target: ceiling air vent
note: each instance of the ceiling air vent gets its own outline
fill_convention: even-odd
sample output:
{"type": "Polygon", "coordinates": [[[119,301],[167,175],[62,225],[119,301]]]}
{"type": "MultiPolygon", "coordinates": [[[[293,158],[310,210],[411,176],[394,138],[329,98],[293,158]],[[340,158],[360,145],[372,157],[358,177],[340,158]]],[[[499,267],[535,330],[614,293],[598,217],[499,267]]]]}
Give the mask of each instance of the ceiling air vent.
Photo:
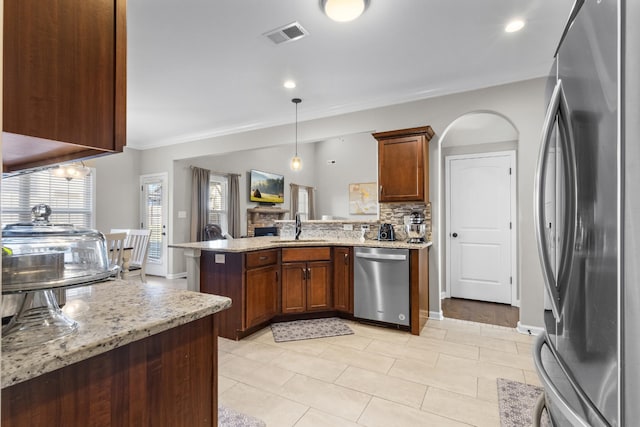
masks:
{"type": "Polygon", "coordinates": [[[265,36],[275,43],[275,44],[279,44],[283,43],[297,40],[309,34],[297,21],[292,23],[268,32],[263,34],[265,36]]]}

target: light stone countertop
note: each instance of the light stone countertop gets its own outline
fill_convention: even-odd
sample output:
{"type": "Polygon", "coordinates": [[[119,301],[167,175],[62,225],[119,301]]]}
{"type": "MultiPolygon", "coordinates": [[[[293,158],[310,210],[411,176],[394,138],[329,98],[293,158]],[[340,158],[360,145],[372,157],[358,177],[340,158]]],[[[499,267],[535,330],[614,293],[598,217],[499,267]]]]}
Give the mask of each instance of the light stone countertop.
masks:
{"type": "Polygon", "coordinates": [[[296,241],[290,238],[282,238],[278,236],[266,236],[264,237],[257,237],[185,243],[168,245],[172,248],[193,249],[205,251],[228,252],[248,252],[258,250],[289,247],[332,246],[349,246],[389,248],[410,249],[428,249],[432,244],[432,242],[422,243],[408,243],[404,241],[381,241],[368,239],[363,241],[356,239],[341,239],[305,238],[296,241]]]}
{"type": "Polygon", "coordinates": [[[95,284],[90,286],[67,289],[67,300],[63,309],[65,313],[78,322],[78,330],[71,335],[39,345],[16,349],[8,349],[11,340],[19,340],[19,333],[12,337],[4,337],[2,344],[1,377],[1,387],[4,388],[106,352],[133,342],[221,311],[231,306],[231,299],[215,295],[167,288],[155,285],[143,284],[136,280],[127,281],[117,280],[95,284]]]}

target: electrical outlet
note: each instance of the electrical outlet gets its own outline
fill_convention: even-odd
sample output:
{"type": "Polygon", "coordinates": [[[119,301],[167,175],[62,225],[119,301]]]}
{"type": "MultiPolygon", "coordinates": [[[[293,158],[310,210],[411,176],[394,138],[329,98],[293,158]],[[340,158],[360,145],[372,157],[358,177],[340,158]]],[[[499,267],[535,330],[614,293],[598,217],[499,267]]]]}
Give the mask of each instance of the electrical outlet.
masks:
{"type": "Polygon", "coordinates": [[[361,230],[364,231],[368,231],[370,230],[370,226],[368,224],[365,224],[361,225],[361,230]]]}
{"type": "Polygon", "coordinates": [[[353,231],[353,224],[343,224],[343,230],[346,231],[353,231]]]}

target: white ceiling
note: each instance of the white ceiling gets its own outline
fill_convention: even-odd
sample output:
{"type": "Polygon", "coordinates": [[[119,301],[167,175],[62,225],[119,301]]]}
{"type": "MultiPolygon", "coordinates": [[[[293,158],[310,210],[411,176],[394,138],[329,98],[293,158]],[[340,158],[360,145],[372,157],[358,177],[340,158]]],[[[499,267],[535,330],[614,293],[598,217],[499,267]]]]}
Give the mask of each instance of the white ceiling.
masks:
{"type": "Polygon", "coordinates": [[[294,122],[296,109],[290,98],[299,97],[304,101],[298,106],[299,121],[307,120],[543,76],[548,73],[558,41],[574,0],[371,0],[369,7],[358,20],[348,23],[334,23],[322,13],[317,0],[129,0],[128,5],[128,147],[143,149],[294,122]],[[306,38],[276,46],[261,34],[297,20],[310,33],[306,38]],[[509,34],[504,32],[504,25],[515,16],[525,19],[527,24],[521,32],[509,34]],[[294,90],[282,88],[286,79],[294,79],[298,85],[294,90]]]}

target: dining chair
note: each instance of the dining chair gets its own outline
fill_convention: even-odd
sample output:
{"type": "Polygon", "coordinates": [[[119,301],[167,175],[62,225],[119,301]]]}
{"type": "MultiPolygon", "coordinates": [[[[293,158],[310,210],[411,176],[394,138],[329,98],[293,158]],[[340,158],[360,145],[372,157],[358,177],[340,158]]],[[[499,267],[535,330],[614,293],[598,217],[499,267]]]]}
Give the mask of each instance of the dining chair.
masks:
{"type": "Polygon", "coordinates": [[[125,240],[127,236],[127,233],[121,232],[114,232],[110,233],[104,233],[106,247],[109,260],[109,264],[110,268],[114,266],[118,266],[118,270],[116,274],[120,275],[123,265],[123,252],[125,245],[125,240]]]}
{"type": "Polygon", "coordinates": [[[112,232],[122,232],[126,233],[126,237],[124,241],[124,248],[130,251],[128,261],[125,265],[121,273],[121,278],[127,278],[136,276],[140,277],[141,282],[146,283],[146,265],[148,257],[151,230],[139,229],[111,229],[112,232]]]}

